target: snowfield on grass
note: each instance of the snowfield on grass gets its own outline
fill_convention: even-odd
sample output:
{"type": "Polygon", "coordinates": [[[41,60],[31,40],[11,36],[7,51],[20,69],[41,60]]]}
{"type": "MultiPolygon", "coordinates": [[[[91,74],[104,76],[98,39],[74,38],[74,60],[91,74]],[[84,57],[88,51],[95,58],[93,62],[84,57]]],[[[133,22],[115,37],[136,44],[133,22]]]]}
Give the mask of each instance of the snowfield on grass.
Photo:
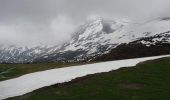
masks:
{"type": "Polygon", "coordinates": [[[21,76],[21,77],[16,78],[0,82],[0,99],[5,99],[10,97],[19,96],[33,91],[40,88],[47,86],[53,85],[58,83],[62,83],[70,81],[76,78],[85,76],[91,74],[106,72],[107,72],[118,69],[122,67],[129,67],[134,66],[140,62],[156,59],[164,57],[170,57],[170,55],[166,55],[162,56],[158,56],[141,58],[132,59],[122,60],[113,61],[97,63],[84,65],[76,66],[61,68],[54,69],[45,71],[37,72],[21,76]]]}

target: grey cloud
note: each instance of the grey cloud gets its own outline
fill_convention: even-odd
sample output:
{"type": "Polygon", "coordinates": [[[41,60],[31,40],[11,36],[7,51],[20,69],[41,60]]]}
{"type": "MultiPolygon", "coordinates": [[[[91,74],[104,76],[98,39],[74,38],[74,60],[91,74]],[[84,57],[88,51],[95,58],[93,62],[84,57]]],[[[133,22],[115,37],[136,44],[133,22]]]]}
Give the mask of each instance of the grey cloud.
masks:
{"type": "Polygon", "coordinates": [[[57,44],[62,42],[70,38],[70,34],[72,34],[75,29],[81,24],[90,16],[96,15],[108,18],[120,17],[124,18],[128,18],[132,20],[147,20],[159,17],[170,16],[169,12],[170,6],[170,0],[1,0],[0,3],[0,44],[8,43],[15,43],[24,45],[28,45],[35,44],[40,42],[48,44],[57,44]]]}

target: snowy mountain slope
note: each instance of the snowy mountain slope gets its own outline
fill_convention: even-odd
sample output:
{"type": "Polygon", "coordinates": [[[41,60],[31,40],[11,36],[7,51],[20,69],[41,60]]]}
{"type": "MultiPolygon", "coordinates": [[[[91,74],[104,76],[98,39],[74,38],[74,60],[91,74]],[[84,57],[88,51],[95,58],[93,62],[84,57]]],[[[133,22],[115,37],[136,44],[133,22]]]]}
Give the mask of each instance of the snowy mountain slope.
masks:
{"type": "MultiPolygon", "coordinates": [[[[90,48],[88,47],[97,47],[100,43],[100,45],[104,45],[108,44],[109,45],[113,45],[114,41],[113,37],[114,38],[115,38],[119,35],[115,34],[116,32],[118,33],[122,32],[127,25],[126,24],[128,23],[121,21],[123,22],[111,21],[104,20],[101,18],[99,18],[86,25],[74,35],[71,41],[65,49],[64,51],[71,50],[76,50],[81,49],[85,50],[90,48]]],[[[93,50],[89,50],[88,49],[89,53],[94,52],[93,50]]]]}
{"type": "Polygon", "coordinates": [[[134,41],[127,43],[120,44],[120,45],[110,51],[109,53],[98,56],[92,59],[89,60],[92,61],[108,61],[124,59],[136,58],[143,57],[155,56],[162,55],[170,54],[170,31],[166,32],[154,35],[155,36],[145,37],[141,38],[135,41],[134,41]]]}
{"type": "MultiPolygon", "coordinates": [[[[121,42],[117,42],[119,34],[120,33],[124,33],[125,30],[128,26],[128,20],[121,20],[115,21],[109,20],[105,20],[101,18],[97,18],[97,19],[90,22],[81,27],[80,30],[75,33],[70,41],[71,42],[65,43],[65,44],[61,50],[57,53],[54,53],[50,55],[49,54],[47,58],[44,59],[57,61],[62,60],[70,60],[74,61],[84,60],[84,59],[105,53],[106,53],[117,46],[121,42]]],[[[40,58],[41,59],[45,57],[40,58]]]]}
{"type": "Polygon", "coordinates": [[[170,18],[166,17],[165,18],[153,19],[155,20],[148,21],[144,23],[133,23],[135,22],[129,20],[123,19],[106,20],[102,18],[98,18],[94,20],[88,22],[84,25],[81,26],[78,31],[74,33],[71,39],[71,40],[59,46],[50,46],[52,47],[44,46],[38,46],[30,48],[24,47],[17,47],[13,46],[7,47],[6,48],[0,47],[0,62],[15,63],[35,62],[56,61],[80,61],[88,59],[93,59],[93,58],[107,53],[110,52],[110,51],[123,43],[129,43],[137,40],[143,43],[144,44],[148,45],[151,41],[145,41],[141,39],[143,38],[152,37],[160,34],[159,39],[159,41],[162,41],[165,36],[168,44],[169,43],[168,39],[170,38],[168,35],[170,34],[168,31],[170,31],[170,18]],[[161,34],[164,33],[167,32],[166,35],[161,34]]]}
{"type": "Polygon", "coordinates": [[[149,37],[145,37],[140,39],[136,41],[133,42],[141,43],[147,46],[156,45],[157,44],[161,44],[170,43],[170,31],[168,31],[163,33],[162,33],[154,35],[154,36],[149,37]]]}
{"type": "Polygon", "coordinates": [[[1,45],[0,48],[0,63],[16,63],[33,62],[34,59],[45,54],[47,54],[51,52],[56,51],[58,47],[56,46],[53,47],[43,46],[27,47],[28,46],[19,47],[14,45],[10,45],[6,46],[1,45]]]}
{"type": "Polygon", "coordinates": [[[142,23],[143,24],[139,23],[141,24],[131,24],[130,28],[124,33],[123,34],[121,38],[123,39],[119,40],[125,43],[128,43],[139,39],[141,38],[153,36],[157,34],[162,34],[160,33],[168,32],[170,30],[169,26],[170,28],[170,19],[166,18],[160,18],[156,19],[142,23]]]}
{"type": "MultiPolygon", "coordinates": [[[[161,33],[166,32],[170,30],[169,25],[170,27],[170,20],[165,19],[165,18],[153,20],[142,24],[132,24],[134,23],[128,20],[113,20],[115,21],[109,20],[105,20],[101,18],[99,18],[85,25],[75,34],[71,40],[71,42],[65,44],[64,48],[58,53],[54,53],[50,56],[42,60],[49,61],[74,61],[78,61],[88,59],[93,59],[94,57],[102,55],[107,53],[111,50],[115,48],[119,45],[123,43],[128,43],[139,40],[142,38],[150,37],[161,34],[161,33]]],[[[170,37],[166,37],[169,38],[170,38],[170,37]]]]}
{"type": "Polygon", "coordinates": [[[39,72],[29,74],[13,79],[12,79],[5,81],[0,82],[0,99],[5,99],[11,97],[18,96],[31,92],[35,90],[43,87],[52,85],[54,84],[67,82],[79,77],[82,77],[91,74],[106,72],[113,71],[111,70],[116,70],[122,67],[130,67],[134,66],[140,62],[144,62],[143,61],[156,59],[164,57],[170,57],[170,55],[164,55],[166,56],[162,56],[148,57],[144,58],[130,59],[114,61],[106,62],[91,64],[84,65],[78,66],[68,67],[55,69],[39,72]]]}

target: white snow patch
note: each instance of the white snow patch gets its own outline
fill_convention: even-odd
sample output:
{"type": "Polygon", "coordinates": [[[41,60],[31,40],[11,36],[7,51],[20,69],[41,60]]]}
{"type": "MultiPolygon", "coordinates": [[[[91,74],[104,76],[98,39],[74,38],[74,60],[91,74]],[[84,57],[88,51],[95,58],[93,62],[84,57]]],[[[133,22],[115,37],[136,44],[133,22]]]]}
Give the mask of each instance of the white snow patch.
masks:
{"type": "Polygon", "coordinates": [[[111,70],[116,70],[122,67],[129,67],[134,66],[140,62],[144,62],[143,61],[156,59],[164,57],[170,57],[170,55],[166,55],[162,56],[158,56],[141,58],[132,59],[122,60],[113,61],[97,63],[93,64],[89,64],[85,65],[68,67],[55,69],[45,71],[37,72],[21,76],[21,77],[16,78],[0,82],[0,99],[5,99],[10,97],[19,96],[33,91],[34,90],[47,86],[53,85],[58,83],[62,83],[70,81],[76,78],[85,76],[91,74],[106,72],[113,71],[111,70]]]}

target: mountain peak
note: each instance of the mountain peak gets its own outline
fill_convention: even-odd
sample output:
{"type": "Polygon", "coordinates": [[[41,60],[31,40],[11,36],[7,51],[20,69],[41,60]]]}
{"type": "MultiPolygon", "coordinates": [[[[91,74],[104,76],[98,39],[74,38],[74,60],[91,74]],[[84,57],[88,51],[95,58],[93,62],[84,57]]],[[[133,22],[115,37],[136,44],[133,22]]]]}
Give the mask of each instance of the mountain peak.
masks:
{"type": "Polygon", "coordinates": [[[87,20],[88,22],[92,22],[99,21],[99,22],[103,20],[105,18],[101,17],[94,17],[96,18],[92,18],[87,20]]]}
{"type": "Polygon", "coordinates": [[[95,23],[99,22],[99,23],[103,21],[104,19],[101,17],[97,17],[96,19],[92,20],[92,22],[97,22],[95,23]]]}
{"type": "Polygon", "coordinates": [[[94,28],[98,26],[102,26],[103,22],[103,18],[102,17],[98,17],[98,18],[90,20],[83,26],[86,28],[90,27],[88,28],[92,27],[91,28],[93,27],[94,28]]]}

